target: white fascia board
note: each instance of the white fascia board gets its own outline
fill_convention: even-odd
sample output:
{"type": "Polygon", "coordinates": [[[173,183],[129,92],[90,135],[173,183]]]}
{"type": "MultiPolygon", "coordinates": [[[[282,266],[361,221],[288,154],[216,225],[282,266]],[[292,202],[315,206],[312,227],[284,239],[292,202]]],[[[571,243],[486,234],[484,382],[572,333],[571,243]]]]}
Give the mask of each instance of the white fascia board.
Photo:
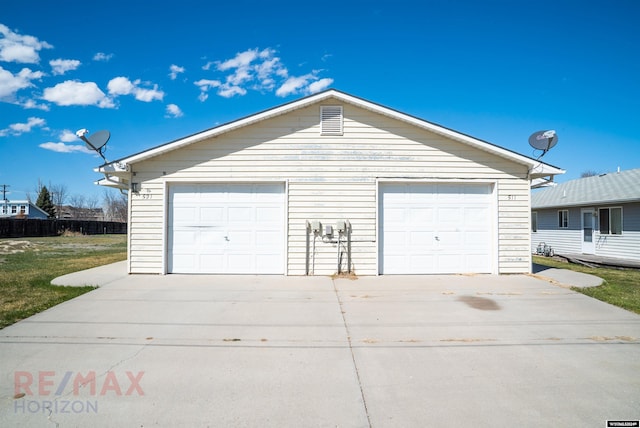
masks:
{"type": "Polygon", "coordinates": [[[121,177],[113,176],[106,175],[105,178],[99,180],[93,183],[100,186],[116,188],[121,189],[129,189],[129,184],[127,180],[121,179],[121,177]]]}
{"type": "Polygon", "coordinates": [[[102,174],[118,175],[127,176],[130,172],[130,168],[128,164],[121,162],[113,162],[111,163],[105,164],[101,166],[93,169],[95,172],[104,173],[102,174]]]}
{"type": "Polygon", "coordinates": [[[557,168],[550,165],[546,164],[536,161],[536,163],[530,171],[531,177],[532,179],[539,178],[556,175],[564,174],[566,171],[562,169],[557,168]]]}
{"type": "Polygon", "coordinates": [[[545,178],[536,178],[531,181],[531,188],[533,189],[547,187],[554,187],[558,184],[545,178]]]}

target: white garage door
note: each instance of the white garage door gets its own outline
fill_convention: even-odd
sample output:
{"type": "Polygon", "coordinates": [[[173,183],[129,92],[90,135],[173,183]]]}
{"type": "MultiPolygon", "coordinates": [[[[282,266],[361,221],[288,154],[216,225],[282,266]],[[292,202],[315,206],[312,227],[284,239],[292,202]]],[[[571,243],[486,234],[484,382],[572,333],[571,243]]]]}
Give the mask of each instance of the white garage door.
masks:
{"type": "Polygon", "coordinates": [[[192,184],[192,185],[170,185],[168,261],[168,272],[173,273],[252,274],[284,274],[285,209],[284,184],[192,184]]]}
{"type": "Polygon", "coordinates": [[[459,273],[490,273],[492,269],[492,186],[488,184],[431,184],[399,183],[380,185],[380,211],[381,215],[379,268],[380,274],[436,274],[459,273]]]}

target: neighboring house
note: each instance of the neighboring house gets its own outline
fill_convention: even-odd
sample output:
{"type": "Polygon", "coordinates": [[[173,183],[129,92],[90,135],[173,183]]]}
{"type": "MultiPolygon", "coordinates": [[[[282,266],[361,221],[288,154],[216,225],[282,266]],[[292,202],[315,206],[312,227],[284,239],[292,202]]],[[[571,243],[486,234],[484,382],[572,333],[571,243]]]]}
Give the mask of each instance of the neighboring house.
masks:
{"type": "Polygon", "coordinates": [[[640,169],[603,174],[574,180],[543,190],[534,191],[532,197],[532,252],[541,241],[551,246],[556,254],[591,254],[607,257],[640,260],[640,169]]]}
{"type": "Polygon", "coordinates": [[[61,219],[87,220],[94,221],[104,221],[104,211],[100,208],[81,208],[65,205],[66,206],[57,207],[58,218],[61,219]]]}
{"type": "Polygon", "coordinates": [[[11,201],[9,200],[0,200],[0,218],[22,218],[45,219],[49,218],[48,213],[38,207],[33,203],[26,200],[11,201]]]}
{"type": "Polygon", "coordinates": [[[550,178],[565,171],[531,158],[426,121],[335,90],[328,90],[105,164],[95,170],[106,175],[99,183],[129,190],[129,273],[184,273],[326,275],[351,271],[358,275],[476,273],[523,273],[531,271],[530,234],[530,181],[550,178]]]}

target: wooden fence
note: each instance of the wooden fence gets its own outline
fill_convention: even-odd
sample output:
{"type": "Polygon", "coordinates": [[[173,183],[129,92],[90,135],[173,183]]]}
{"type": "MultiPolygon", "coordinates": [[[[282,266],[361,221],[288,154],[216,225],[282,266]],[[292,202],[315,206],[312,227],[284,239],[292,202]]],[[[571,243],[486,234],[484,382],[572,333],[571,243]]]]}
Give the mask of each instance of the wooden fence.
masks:
{"type": "Polygon", "coordinates": [[[36,237],[55,236],[68,232],[80,233],[85,235],[108,234],[127,234],[127,223],[115,222],[80,220],[36,219],[11,219],[0,219],[0,238],[36,237]]]}

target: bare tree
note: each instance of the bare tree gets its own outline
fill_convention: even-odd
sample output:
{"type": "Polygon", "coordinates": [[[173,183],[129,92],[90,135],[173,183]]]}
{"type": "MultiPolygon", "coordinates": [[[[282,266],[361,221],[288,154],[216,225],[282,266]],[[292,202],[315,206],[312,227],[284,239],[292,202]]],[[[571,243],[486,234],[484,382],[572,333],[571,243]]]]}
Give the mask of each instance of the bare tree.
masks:
{"type": "Polygon", "coordinates": [[[50,191],[52,199],[57,212],[60,213],[62,209],[62,207],[65,203],[68,196],[67,186],[63,184],[52,184],[50,183],[48,187],[50,191]]]}
{"type": "Polygon", "coordinates": [[[72,207],[79,208],[85,208],[85,203],[86,200],[84,195],[80,194],[74,194],[67,199],[69,203],[72,207]]]}
{"type": "Polygon", "coordinates": [[[105,190],[104,195],[104,203],[105,219],[108,221],[127,222],[127,210],[128,204],[127,195],[118,192],[105,190]]]}
{"type": "Polygon", "coordinates": [[[583,172],[582,172],[580,176],[582,178],[590,177],[599,175],[600,173],[594,170],[587,170],[583,172]]]}
{"type": "Polygon", "coordinates": [[[98,197],[94,194],[92,194],[92,195],[85,198],[85,205],[87,209],[95,209],[99,207],[100,202],[98,197]]]}

